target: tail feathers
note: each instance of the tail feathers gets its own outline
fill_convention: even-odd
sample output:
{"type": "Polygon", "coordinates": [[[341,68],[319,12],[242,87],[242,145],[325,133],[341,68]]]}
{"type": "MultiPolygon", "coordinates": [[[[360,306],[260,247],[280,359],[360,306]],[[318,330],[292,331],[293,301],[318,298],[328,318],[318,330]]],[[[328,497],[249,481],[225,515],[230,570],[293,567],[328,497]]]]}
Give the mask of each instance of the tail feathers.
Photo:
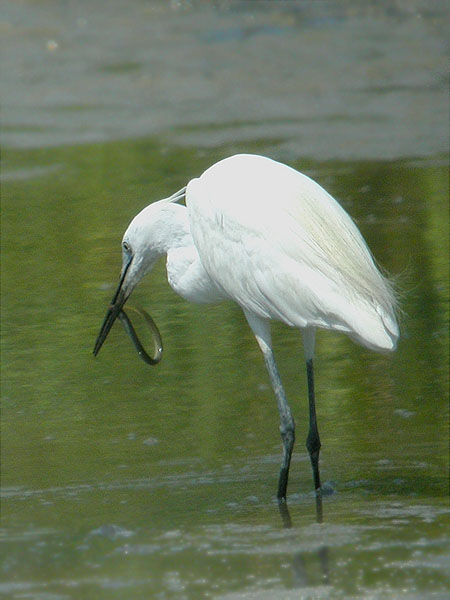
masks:
{"type": "Polygon", "coordinates": [[[366,309],[360,312],[350,325],[350,330],[347,334],[358,343],[363,346],[378,352],[386,352],[395,351],[399,336],[399,327],[395,316],[392,312],[388,312],[379,306],[374,310],[371,306],[371,310],[366,309]]]}

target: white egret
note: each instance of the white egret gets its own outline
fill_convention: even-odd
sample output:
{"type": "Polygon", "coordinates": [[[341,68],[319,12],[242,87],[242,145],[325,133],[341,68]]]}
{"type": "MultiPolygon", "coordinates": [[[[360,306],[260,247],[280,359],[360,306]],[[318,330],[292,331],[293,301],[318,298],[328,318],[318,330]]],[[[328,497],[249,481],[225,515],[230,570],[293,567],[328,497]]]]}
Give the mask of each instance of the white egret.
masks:
{"type": "Polygon", "coordinates": [[[302,330],[306,363],[309,404],[309,431],[306,443],[312,465],[315,489],[320,491],[319,459],[320,443],[315,410],[313,359],[316,328],[342,331],[360,344],[376,351],[391,351],[395,349],[399,333],[396,317],[396,299],[390,283],[379,271],[359,230],[344,209],[320,186],[310,178],[283,164],[261,156],[241,154],[222,160],[188,183],[187,187],[168,198],[150,204],[132,220],[123,237],[122,246],[123,262],[120,281],[95,344],[94,354],[98,353],[112,325],[134,288],[161,256],[166,255],[167,279],[175,292],[191,302],[206,303],[232,299],[241,307],[261,349],[278,405],[283,451],[278,487],[278,499],[286,498],[290,461],[295,438],[295,426],[275,361],[271,341],[270,320],[277,320],[302,330]],[[177,203],[185,198],[185,206],[177,203]]]}

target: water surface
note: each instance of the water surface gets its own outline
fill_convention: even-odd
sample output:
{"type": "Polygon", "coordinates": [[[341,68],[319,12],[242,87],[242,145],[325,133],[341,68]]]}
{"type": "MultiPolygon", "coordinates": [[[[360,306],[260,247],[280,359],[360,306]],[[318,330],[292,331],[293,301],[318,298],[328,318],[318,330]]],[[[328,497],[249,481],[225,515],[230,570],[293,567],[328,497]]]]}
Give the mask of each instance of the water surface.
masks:
{"type": "Polygon", "coordinates": [[[121,233],[132,216],[147,202],[167,195],[231,150],[225,147],[205,158],[193,150],[162,153],[155,140],[145,140],[37,151],[7,151],[4,170],[12,176],[3,184],[2,521],[2,580],[0,591],[12,598],[170,598],[425,597],[443,598],[448,590],[448,442],[446,288],[446,170],[440,157],[422,161],[293,163],[327,187],[353,215],[379,261],[398,278],[403,297],[402,338],[397,353],[383,357],[358,347],[341,334],[319,333],[316,364],[318,415],[323,446],[321,461],[323,478],[335,493],[324,498],[324,524],[317,524],[309,461],[303,446],[307,431],[306,385],[299,333],[279,325],[274,327],[274,340],[280,369],[297,423],[297,440],[289,488],[289,517],[280,514],[275,498],[280,452],[277,411],[259,350],[240,311],[230,303],[206,308],[187,304],[169,289],[161,263],[134,294],[133,302],[152,312],[166,343],[162,364],[152,369],[139,360],[120,325],[115,326],[97,360],[90,352],[119,274],[121,233]]]}
{"type": "Polygon", "coordinates": [[[438,2],[237,2],[226,3],[163,1],[16,2],[5,1],[0,15],[2,131],[2,351],[0,595],[7,598],[40,600],[183,599],[289,599],[293,598],[396,599],[449,598],[450,561],[448,481],[448,5],[438,2]],[[275,497],[281,450],[277,410],[259,350],[241,312],[231,304],[209,307],[192,306],[176,296],[166,282],[163,262],[135,291],[132,302],[153,314],[166,345],[162,363],[152,369],[140,361],[120,325],[115,326],[96,360],[92,355],[93,344],[119,276],[121,235],[131,218],[146,204],[175,192],[217,160],[237,152],[259,152],[288,163],[316,179],[343,204],[357,222],[380,264],[397,279],[402,309],[402,335],[397,353],[384,357],[362,349],[342,335],[319,332],[315,362],[322,477],[332,494],[323,498],[323,523],[318,523],[309,462],[304,445],[307,432],[306,380],[299,332],[275,324],[273,336],[280,371],[297,424],[297,439],[288,492],[288,512],[280,513],[275,497]]]}

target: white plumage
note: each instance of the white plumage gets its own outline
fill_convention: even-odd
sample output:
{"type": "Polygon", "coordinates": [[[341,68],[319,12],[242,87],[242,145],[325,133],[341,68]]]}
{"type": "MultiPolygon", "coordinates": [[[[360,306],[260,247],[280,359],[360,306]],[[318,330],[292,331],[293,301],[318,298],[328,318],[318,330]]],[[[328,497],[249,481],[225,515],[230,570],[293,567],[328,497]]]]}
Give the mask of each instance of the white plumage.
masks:
{"type": "Polygon", "coordinates": [[[114,321],[135,286],[161,255],[167,255],[167,274],[170,285],[180,295],[193,302],[215,302],[229,298],[241,306],[262,350],[279,407],[284,451],[277,497],[285,498],[294,434],[294,424],[279,376],[272,350],[269,321],[278,320],[303,330],[307,365],[310,411],[310,428],[307,445],[311,458],[316,489],[320,489],[318,462],[320,445],[315,412],[312,360],[315,328],[332,329],[343,332],[362,345],[377,351],[389,351],[395,349],[399,333],[395,314],[396,304],[394,292],[388,280],[380,273],[366,244],[354,222],[338,203],[312,179],[283,164],[261,156],[240,154],[217,162],[177,194],[148,206],[133,219],[123,238],[123,265],[120,283],[97,340],[94,352],[98,352],[114,321]],[[186,206],[176,204],[185,196],[186,206]]]}
{"type": "Polygon", "coordinates": [[[203,265],[213,281],[244,308],[263,318],[276,319],[300,328],[309,326],[344,331],[365,346],[377,350],[393,350],[399,333],[395,317],[395,300],[391,287],[375,265],[370,252],[354,222],[336,201],[313,180],[285,165],[260,156],[237,155],[213,165],[200,178],[192,180],[187,186],[186,200],[193,239],[203,265]]]}

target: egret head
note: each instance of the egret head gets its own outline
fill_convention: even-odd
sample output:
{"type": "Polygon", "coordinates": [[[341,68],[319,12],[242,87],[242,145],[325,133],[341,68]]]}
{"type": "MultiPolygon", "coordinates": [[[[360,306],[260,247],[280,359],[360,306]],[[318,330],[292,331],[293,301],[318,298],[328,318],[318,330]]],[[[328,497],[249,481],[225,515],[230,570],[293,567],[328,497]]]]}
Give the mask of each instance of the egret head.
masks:
{"type": "Polygon", "coordinates": [[[122,268],[118,286],[108,309],[94,347],[94,356],[98,353],[121,310],[134,289],[142,278],[152,269],[159,257],[167,252],[171,237],[171,231],[178,220],[173,216],[179,212],[174,207],[181,209],[185,207],[172,204],[184,196],[184,189],[169,198],[152,204],[143,209],[130,223],[122,239],[122,268]]]}

